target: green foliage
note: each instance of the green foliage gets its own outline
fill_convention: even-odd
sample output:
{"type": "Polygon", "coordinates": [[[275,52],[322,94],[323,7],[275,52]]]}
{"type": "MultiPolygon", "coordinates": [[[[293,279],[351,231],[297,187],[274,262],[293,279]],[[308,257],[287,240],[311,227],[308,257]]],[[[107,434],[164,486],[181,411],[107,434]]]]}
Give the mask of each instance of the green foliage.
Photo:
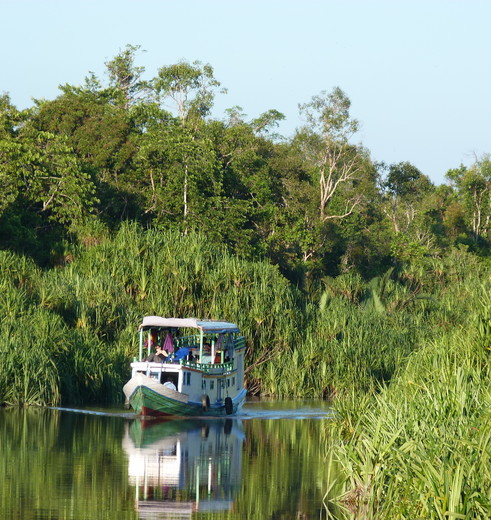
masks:
{"type": "Polygon", "coordinates": [[[428,177],[422,174],[415,166],[408,162],[401,162],[401,163],[389,165],[387,176],[384,184],[389,193],[395,197],[399,197],[403,200],[413,200],[423,193],[431,191],[432,184],[428,177]]]}
{"type": "Polygon", "coordinates": [[[489,280],[491,161],[487,155],[447,173],[451,186],[433,186],[426,175],[406,161],[389,166],[373,164],[368,151],[349,142],[359,123],[349,115],[350,99],[339,87],[300,106],[307,124],[288,140],[269,133],[284,116],[273,109],[247,122],[240,106],[228,110],[225,122],[209,118],[219,84],[210,65],[184,62],[162,67],[152,81],[142,80],[143,68],[134,65],[139,46],[128,46],[107,64],[108,86],[91,74],[82,86],[62,85],[60,96],[51,101],[37,101],[32,109],[18,112],[6,94],[0,97],[0,403],[37,404],[119,402],[128,362],[136,351],[135,328],[145,313],[236,320],[247,337],[247,383],[250,393],[294,397],[337,397],[339,444],[329,462],[338,480],[330,482],[325,498],[382,518],[482,517],[490,508],[488,391],[491,309],[489,280]],[[164,106],[172,100],[176,117],[164,106]]]}
{"type": "MultiPolygon", "coordinates": [[[[127,364],[136,351],[135,326],[145,314],[192,316],[237,321],[247,338],[247,385],[251,393],[301,397],[341,395],[353,389],[366,392],[388,383],[410,354],[459,323],[467,308],[452,305],[452,296],[457,292],[466,304],[474,301],[470,290],[468,269],[474,257],[462,250],[457,250],[444,263],[429,262],[425,269],[391,270],[367,283],[356,272],[325,279],[324,292],[309,303],[272,267],[265,263],[242,260],[209,243],[204,235],[146,230],[129,223],[122,226],[113,239],[101,237],[88,248],[78,248],[64,254],[66,266],[41,273],[32,263],[5,253],[2,259],[3,282],[6,288],[1,301],[5,324],[2,350],[8,353],[9,362],[2,371],[2,396],[8,391],[18,394],[20,402],[76,402],[119,401],[121,386],[127,376],[127,364]],[[35,343],[45,371],[26,383],[27,388],[42,380],[47,384],[45,397],[31,397],[21,389],[17,375],[24,373],[33,378],[37,373],[27,368],[15,371],[19,359],[24,359],[24,347],[29,341],[24,328],[31,319],[35,330],[50,330],[53,336],[49,341],[44,333],[35,343]],[[9,381],[13,376],[16,381],[15,391],[9,381]]],[[[476,262],[473,275],[478,281],[482,275],[476,262]]]]}
{"type": "Polygon", "coordinates": [[[281,139],[272,132],[284,116],[273,108],[248,121],[239,106],[227,110],[225,122],[210,118],[214,97],[221,87],[210,64],[183,61],[159,68],[153,80],[143,80],[144,68],[136,64],[141,46],[129,45],[106,63],[107,83],[90,73],[81,86],[62,85],[57,99],[37,101],[32,109],[19,112],[5,95],[0,98],[0,184],[3,196],[0,206],[0,247],[31,253],[44,266],[67,241],[75,244],[93,239],[85,234],[88,227],[100,225],[114,231],[127,219],[162,229],[204,233],[217,246],[226,245],[229,251],[256,261],[264,259],[278,266],[283,274],[307,291],[319,284],[320,279],[354,269],[367,278],[375,277],[396,262],[422,263],[424,256],[441,257],[454,244],[472,244],[481,256],[488,253],[489,160],[485,156],[469,169],[463,168],[448,172],[454,187],[435,188],[424,174],[407,161],[388,166],[374,164],[367,149],[350,142],[359,122],[350,116],[351,100],[339,87],[312,97],[311,101],[299,107],[307,122],[291,139],[281,139]]]}
{"type": "Polygon", "coordinates": [[[352,135],[358,131],[359,125],[358,121],[351,119],[349,112],[351,102],[345,92],[339,87],[335,87],[329,94],[325,90],[320,94],[312,97],[310,102],[300,106],[301,111],[303,112],[309,125],[314,129],[318,130],[319,134],[323,135],[334,142],[346,142],[352,135]]]}
{"type": "Polygon", "coordinates": [[[200,62],[196,61],[191,64],[185,61],[182,61],[176,64],[163,67],[158,71],[158,75],[153,81],[153,85],[157,95],[163,99],[170,98],[175,105],[179,117],[182,122],[195,117],[204,117],[209,113],[213,105],[214,95],[214,90],[218,88],[220,84],[214,77],[213,67],[209,64],[204,65],[200,62]]]}
{"type": "Polygon", "coordinates": [[[491,192],[491,159],[489,155],[485,153],[480,159],[476,159],[475,163],[469,168],[463,166],[449,171],[446,176],[455,184],[459,201],[465,209],[465,216],[467,223],[472,229],[475,241],[488,241],[489,228],[491,192]]]}
{"type": "Polygon", "coordinates": [[[336,496],[332,500],[353,511],[378,518],[485,518],[491,508],[491,474],[488,463],[490,455],[489,376],[489,280],[477,286],[471,276],[467,281],[451,288],[449,295],[441,294],[445,304],[462,307],[459,320],[462,327],[450,329],[410,355],[407,364],[400,364],[397,377],[377,394],[361,396],[357,394],[337,401],[338,419],[335,424],[340,440],[336,446],[334,458],[343,469],[344,477],[338,477],[336,496]],[[480,309],[477,317],[470,309],[480,309]]]}
{"type": "Polygon", "coordinates": [[[263,365],[279,356],[287,344],[293,344],[299,320],[297,313],[297,297],[276,269],[264,263],[252,263],[229,256],[226,251],[209,244],[203,235],[183,236],[174,232],[143,231],[137,225],[123,225],[113,241],[105,241],[86,250],[73,251],[74,256],[68,266],[41,273],[29,262],[20,274],[14,255],[3,255],[5,290],[0,304],[4,319],[3,336],[0,345],[5,356],[1,374],[0,392],[2,402],[37,403],[78,402],[118,402],[121,398],[121,387],[127,376],[128,362],[136,352],[136,327],[144,314],[191,316],[235,320],[249,338],[248,351],[250,389],[260,390],[260,376],[263,365]],[[32,372],[33,363],[38,367],[37,357],[42,359],[42,372],[32,372]],[[44,393],[38,394],[38,385],[43,386],[44,393]]]}
{"type": "Polygon", "coordinates": [[[139,96],[148,89],[148,84],[140,78],[144,72],[144,67],[136,67],[134,64],[136,54],[140,46],[127,45],[124,51],[122,51],[114,58],[106,63],[107,70],[113,92],[113,96],[117,104],[127,110],[131,105],[135,103],[139,96]]]}

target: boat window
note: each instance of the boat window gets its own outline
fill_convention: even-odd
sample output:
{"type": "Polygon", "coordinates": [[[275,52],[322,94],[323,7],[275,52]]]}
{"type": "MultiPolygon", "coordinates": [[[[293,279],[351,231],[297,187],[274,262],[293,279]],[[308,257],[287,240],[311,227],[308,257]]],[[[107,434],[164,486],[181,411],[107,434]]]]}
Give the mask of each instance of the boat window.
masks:
{"type": "Polygon", "coordinates": [[[213,390],[214,388],[214,380],[211,380],[210,383],[210,390],[213,390]]]}
{"type": "Polygon", "coordinates": [[[183,374],[183,384],[189,386],[191,383],[191,373],[189,372],[187,372],[183,374]]]}

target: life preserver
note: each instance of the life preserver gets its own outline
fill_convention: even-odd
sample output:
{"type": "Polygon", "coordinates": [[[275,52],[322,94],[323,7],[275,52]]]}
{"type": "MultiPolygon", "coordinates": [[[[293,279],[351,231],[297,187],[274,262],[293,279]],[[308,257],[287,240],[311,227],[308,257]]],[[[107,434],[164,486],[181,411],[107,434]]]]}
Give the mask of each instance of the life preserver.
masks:
{"type": "Polygon", "coordinates": [[[231,398],[230,397],[226,397],[225,400],[224,405],[225,403],[225,410],[227,415],[229,415],[233,413],[233,403],[231,398]]]}
{"type": "Polygon", "coordinates": [[[203,411],[207,412],[210,406],[210,400],[208,395],[205,394],[201,396],[201,403],[203,411]]]}

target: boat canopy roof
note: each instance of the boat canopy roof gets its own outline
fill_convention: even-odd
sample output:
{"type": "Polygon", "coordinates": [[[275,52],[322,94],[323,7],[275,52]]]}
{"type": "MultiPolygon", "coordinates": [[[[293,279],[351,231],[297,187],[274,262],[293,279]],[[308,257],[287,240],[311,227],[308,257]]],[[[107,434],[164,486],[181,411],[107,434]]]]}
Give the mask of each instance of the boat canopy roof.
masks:
{"type": "Polygon", "coordinates": [[[206,320],[199,320],[195,318],[167,318],[156,316],[144,316],[141,326],[143,328],[191,328],[198,329],[204,332],[211,333],[228,333],[239,332],[239,329],[236,324],[222,321],[206,320]]]}

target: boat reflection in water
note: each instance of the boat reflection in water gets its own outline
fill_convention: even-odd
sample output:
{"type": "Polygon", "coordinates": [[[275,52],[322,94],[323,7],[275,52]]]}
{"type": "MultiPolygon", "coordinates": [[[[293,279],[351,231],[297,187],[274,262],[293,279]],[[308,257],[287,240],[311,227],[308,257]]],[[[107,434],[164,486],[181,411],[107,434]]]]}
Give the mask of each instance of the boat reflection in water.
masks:
{"type": "Polygon", "coordinates": [[[241,421],[228,418],[211,420],[135,420],[129,424],[122,444],[129,458],[128,470],[129,484],[135,487],[135,503],[140,519],[191,518],[194,511],[224,511],[232,509],[234,496],[241,484],[242,450],[245,437],[241,421]]]}

